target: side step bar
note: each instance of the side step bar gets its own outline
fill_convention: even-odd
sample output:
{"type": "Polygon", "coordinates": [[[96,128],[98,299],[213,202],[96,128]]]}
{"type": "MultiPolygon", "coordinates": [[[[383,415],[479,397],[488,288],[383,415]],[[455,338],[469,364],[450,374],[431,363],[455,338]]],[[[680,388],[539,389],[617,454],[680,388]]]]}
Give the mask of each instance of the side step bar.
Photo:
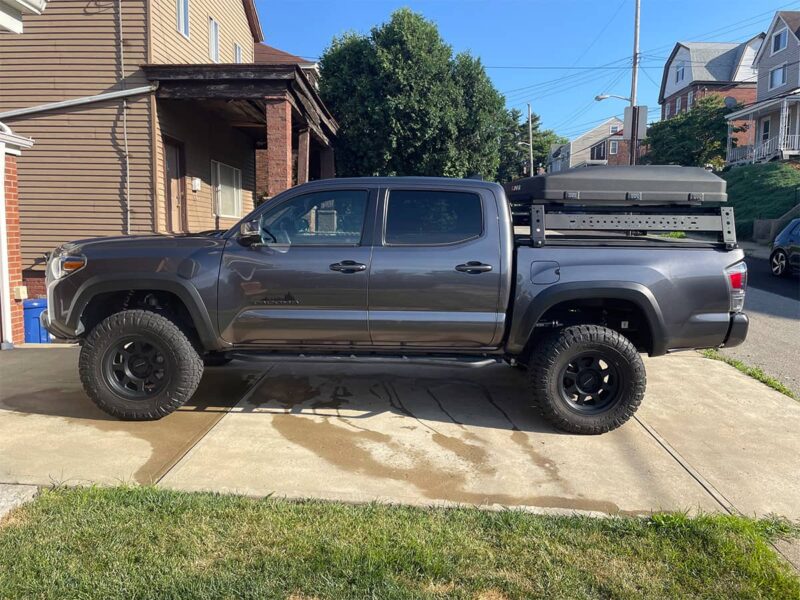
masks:
{"type": "Polygon", "coordinates": [[[264,352],[263,353],[239,352],[234,351],[225,354],[229,357],[238,360],[250,362],[284,362],[305,361],[323,363],[382,364],[393,365],[403,364],[407,365],[448,367],[479,368],[504,362],[501,357],[447,355],[443,356],[409,355],[388,355],[384,356],[349,354],[324,354],[302,353],[293,354],[264,352]]]}

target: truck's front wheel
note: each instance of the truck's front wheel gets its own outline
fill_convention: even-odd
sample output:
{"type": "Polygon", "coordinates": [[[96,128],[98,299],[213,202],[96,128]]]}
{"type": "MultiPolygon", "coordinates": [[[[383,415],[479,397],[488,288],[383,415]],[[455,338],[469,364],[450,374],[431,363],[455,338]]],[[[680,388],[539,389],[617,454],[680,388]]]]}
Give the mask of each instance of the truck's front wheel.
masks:
{"type": "Polygon", "coordinates": [[[172,321],[163,316],[143,310],[127,310],[110,316],[100,323],[89,333],[82,347],[79,364],[81,380],[86,392],[99,408],[116,417],[128,420],[155,420],[169,414],[184,404],[195,392],[203,372],[203,362],[186,336],[172,321]]]}
{"type": "Polygon", "coordinates": [[[528,379],[534,400],[546,418],[558,428],[569,432],[583,434],[598,434],[607,432],[624,424],[637,410],[645,393],[646,379],[644,365],[636,349],[627,338],[612,329],[593,325],[579,325],[565,328],[542,340],[533,351],[528,370],[528,379]]]}

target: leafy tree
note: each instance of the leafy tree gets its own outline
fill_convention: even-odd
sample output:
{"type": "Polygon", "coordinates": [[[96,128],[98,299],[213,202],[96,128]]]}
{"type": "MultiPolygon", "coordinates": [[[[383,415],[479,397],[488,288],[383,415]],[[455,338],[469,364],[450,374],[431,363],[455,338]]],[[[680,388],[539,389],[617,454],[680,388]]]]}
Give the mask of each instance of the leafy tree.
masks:
{"type": "MultiPolygon", "coordinates": [[[[649,148],[644,160],[651,164],[672,164],[686,166],[704,166],[708,164],[719,166],[724,165],[728,132],[728,123],[724,116],[736,109],[726,107],[720,95],[710,95],[698,99],[690,110],[683,112],[672,118],[655,123],[649,128],[646,142],[649,148]]],[[[733,128],[734,133],[744,130],[741,128],[733,128]]]]}
{"type": "MultiPolygon", "coordinates": [[[[336,141],[337,171],[343,175],[425,175],[464,176],[480,175],[487,179],[506,181],[522,175],[528,151],[517,142],[527,141],[527,124],[522,129],[519,110],[506,111],[503,97],[494,87],[479,59],[465,52],[454,56],[451,48],[441,38],[435,25],[407,8],[394,12],[388,22],[372,29],[368,35],[347,34],[334,40],[321,59],[320,94],[339,122],[340,130],[336,141]]],[[[535,149],[538,162],[546,159],[550,138],[540,136],[537,118],[535,149]]]]}

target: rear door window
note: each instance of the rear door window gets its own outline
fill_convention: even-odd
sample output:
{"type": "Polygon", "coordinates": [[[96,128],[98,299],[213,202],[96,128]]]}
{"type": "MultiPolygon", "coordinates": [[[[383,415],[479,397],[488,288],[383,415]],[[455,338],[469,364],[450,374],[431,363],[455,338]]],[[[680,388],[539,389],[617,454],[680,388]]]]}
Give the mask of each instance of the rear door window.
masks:
{"type": "Polygon", "coordinates": [[[458,243],[479,237],[483,229],[481,197],[473,193],[431,190],[392,190],[386,202],[384,240],[386,245],[438,245],[458,243]]]}

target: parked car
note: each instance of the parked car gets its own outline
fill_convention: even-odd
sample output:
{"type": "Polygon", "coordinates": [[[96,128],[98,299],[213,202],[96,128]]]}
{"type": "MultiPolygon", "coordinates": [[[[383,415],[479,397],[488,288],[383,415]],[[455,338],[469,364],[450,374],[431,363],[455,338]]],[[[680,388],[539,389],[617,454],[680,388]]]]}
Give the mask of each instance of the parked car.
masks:
{"type": "MultiPolygon", "coordinates": [[[[644,397],[646,378],[640,351],[655,356],[678,350],[739,345],[745,339],[749,321],[742,312],[746,282],[745,254],[732,243],[608,236],[545,235],[544,227],[533,227],[530,235],[516,235],[505,190],[495,183],[437,178],[355,178],[317,181],[290,189],[261,206],[221,237],[156,235],[83,240],[66,244],[53,253],[47,268],[48,307],[42,322],[57,336],[81,340],[80,376],[88,396],[103,410],[122,419],[147,420],[166,416],[192,397],[206,363],[222,364],[238,353],[304,356],[327,354],[420,360],[500,361],[526,365],[531,400],[559,429],[582,434],[602,433],[620,426],[634,414],[644,397]]],[[[642,200],[642,175],[628,167],[596,168],[599,183],[611,191],[631,185],[642,200]]],[[[679,216],[632,218],[629,206],[619,216],[605,215],[601,225],[636,222],[636,230],[679,216]]],[[[706,184],[721,181],[706,171],[665,167],[667,181],[698,176],[706,184]]],[[[716,223],[731,236],[733,221],[718,214],[697,221],[716,223]]],[[[553,175],[545,191],[574,181],[567,172],[553,175]]],[[[553,213],[552,220],[569,230],[571,217],[553,213]]],[[[690,195],[674,186],[660,196],[675,194],[685,202],[690,195]]],[[[590,198],[585,174],[580,176],[583,197],[590,198]]],[[[645,173],[662,174],[653,167],[632,167],[645,173]]]]}
{"type": "Polygon", "coordinates": [[[796,218],[791,221],[776,237],[771,246],[770,265],[771,271],[773,275],[780,277],[784,276],[792,272],[796,273],[800,271],[800,218],[796,218]]]}

